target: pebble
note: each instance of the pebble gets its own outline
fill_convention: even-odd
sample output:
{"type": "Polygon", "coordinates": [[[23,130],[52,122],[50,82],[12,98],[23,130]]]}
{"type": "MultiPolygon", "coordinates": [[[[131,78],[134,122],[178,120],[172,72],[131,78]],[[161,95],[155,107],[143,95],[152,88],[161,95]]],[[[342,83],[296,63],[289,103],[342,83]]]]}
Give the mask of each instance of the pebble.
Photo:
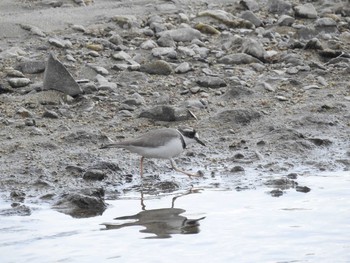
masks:
{"type": "Polygon", "coordinates": [[[174,48],[168,47],[157,47],[152,49],[152,55],[159,58],[163,56],[174,58],[178,57],[177,56],[177,53],[174,48]]]}
{"type": "Polygon", "coordinates": [[[222,78],[218,77],[206,76],[202,76],[197,79],[196,82],[199,86],[204,87],[216,88],[225,87],[228,85],[226,83],[222,78]]]}
{"type": "Polygon", "coordinates": [[[141,49],[150,50],[155,48],[158,47],[157,43],[155,41],[151,40],[148,40],[146,41],[142,43],[141,43],[140,47],[141,49]]]}
{"type": "Polygon", "coordinates": [[[30,84],[31,82],[31,80],[27,78],[12,78],[8,79],[8,82],[12,88],[17,88],[26,86],[30,84]]]}
{"type": "Polygon", "coordinates": [[[295,18],[288,15],[281,15],[277,22],[278,25],[281,26],[292,26],[295,21],[295,18]]]}
{"type": "Polygon", "coordinates": [[[303,18],[307,18],[312,19],[317,18],[317,12],[314,6],[310,3],[305,3],[307,4],[295,6],[294,11],[295,9],[295,16],[303,18]]]}
{"type": "Polygon", "coordinates": [[[117,88],[117,84],[115,83],[110,82],[103,76],[99,74],[97,74],[95,78],[98,84],[98,89],[101,90],[108,90],[113,91],[117,88]]]}
{"type": "Polygon", "coordinates": [[[174,40],[170,34],[163,33],[157,40],[157,44],[161,47],[171,47],[175,48],[176,46],[176,44],[174,40]]]}
{"type": "Polygon", "coordinates": [[[99,74],[101,75],[105,75],[103,76],[109,75],[109,71],[105,68],[100,66],[88,64],[89,68],[90,67],[99,74]]]}
{"type": "Polygon", "coordinates": [[[195,39],[201,39],[202,35],[200,31],[197,30],[189,27],[185,27],[187,28],[181,28],[163,31],[164,32],[160,32],[157,34],[161,37],[165,35],[169,35],[174,41],[179,42],[190,42],[195,39]]]}
{"type": "Polygon", "coordinates": [[[141,65],[140,70],[142,72],[143,72],[151,74],[163,75],[167,75],[171,74],[173,70],[172,69],[171,65],[167,62],[163,60],[157,60],[141,65]]]}
{"type": "Polygon", "coordinates": [[[83,174],[83,179],[86,180],[102,181],[106,176],[105,172],[96,169],[92,169],[87,171],[83,174]]]}
{"type": "Polygon", "coordinates": [[[59,48],[70,48],[72,47],[72,43],[68,40],[64,40],[55,38],[49,38],[48,41],[50,44],[59,48]]]}
{"type": "Polygon", "coordinates": [[[177,73],[181,74],[186,73],[192,70],[192,69],[191,65],[187,62],[184,62],[182,63],[178,66],[175,68],[175,73],[177,73]]]}
{"type": "Polygon", "coordinates": [[[253,24],[254,24],[255,27],[258,27],[262,25],[264,23],[251,11],[245,11],[240,14],[240,16],[241,18],[249,21],[253,24]]]}

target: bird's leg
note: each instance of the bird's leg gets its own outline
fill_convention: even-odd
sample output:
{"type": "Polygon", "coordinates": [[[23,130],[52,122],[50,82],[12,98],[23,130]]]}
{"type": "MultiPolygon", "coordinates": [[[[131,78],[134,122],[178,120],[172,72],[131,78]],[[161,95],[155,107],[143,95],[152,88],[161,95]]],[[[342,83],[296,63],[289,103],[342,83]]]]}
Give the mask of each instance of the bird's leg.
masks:
{"type": "Polygon", "coordinates": [[[194,177],[198,177],[201,175],[197,174],[193,174],[182,170],[176,167],[175,163],[171,158],[170,161],[173,169],[178,172],[185,174],[191,178],[194,177]]]}
{"type": "Polygon", "coordinates": [[[142,155],[140,163],[140,173],[142,179],[143,176],[143,162],[144,158],[142,155]]]}

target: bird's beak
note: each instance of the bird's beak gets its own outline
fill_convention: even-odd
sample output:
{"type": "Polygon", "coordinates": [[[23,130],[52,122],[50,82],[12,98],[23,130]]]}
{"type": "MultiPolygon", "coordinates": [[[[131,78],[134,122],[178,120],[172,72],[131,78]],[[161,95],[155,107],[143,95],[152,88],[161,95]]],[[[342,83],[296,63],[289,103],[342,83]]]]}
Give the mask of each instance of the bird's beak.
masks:
{"type": "Polygon", "coordinates": [[[203,142],[198,138],[196,136],[195,140],[200,144],[204,146],[206,146],[204,142],[203,142]]]}

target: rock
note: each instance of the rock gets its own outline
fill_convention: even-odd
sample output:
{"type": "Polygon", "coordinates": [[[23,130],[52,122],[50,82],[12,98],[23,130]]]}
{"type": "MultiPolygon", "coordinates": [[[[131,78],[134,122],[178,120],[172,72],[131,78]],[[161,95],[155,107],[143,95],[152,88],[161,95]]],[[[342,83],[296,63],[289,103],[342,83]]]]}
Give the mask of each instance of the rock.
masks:
{"type": "Polygon", "coordinates": [[[95,76],[95,78],[98,83],[98,89],[103,90],[115,91],[116,87],[117,89],[117,84],[115,83],[110,82],[103,76],[99,74],[95,76]]]}
{"type": "Polygon", "coordinates": [[[67,214],[75,218],[82,218],[91,217],[95,216],[100,215],[104,212],[107,206],[103,199],[104,193],[102,189],[87,189],[87,190],[79,192],[64,194],[60,197],[60,200],[55,203],[53,207],[56,210],[65,214],[67,214]]]}
{"type": "Polygon", "coordinates": [[[186,73],[192,70],[192,69],[191,65],[187,62],[184,62],[182,63],[178,66],[175,68],[175,73],[181,74],[186,73]]]}
{"type": "Polygon", "coordinates": [[[27,74],[36,74],[41,73],[45,71],[45,66],[46,66],[44,61],[24,61],[26,62],[22,62],[16,66],[16,69],[20,70],[22,73],[27,74]]]}
{"type": "Polygon", "coordinates": [[[314,6],[310,3],[307,3],[303,5],[299,5],[294,8],[295,12],[295,15],[298,17],[304,18],[308,18],[312,19],[317,18],[317,12],[314,6]]]}
{"type": "Polygon", "coordinates": [[[117,25],[124,29],[130,29],[134,27],[139,28],[140,28],[140,22],[137,18],[136,16],[130,15],[117,15],[113,17],[112,16],[112,21],[116,22],[117,25]]]}
{"type": "Polygon", "coordinates": [[[240,16],[241,18],[251,22],[251,23],[255,25],[255,27],[258,27],[262,25],[262,21],[251,11],[246,11],[242,12],[240,16]]]}
{"type": "Polygon", "coordinates": [[[73,99],[72,97],[61,92],[54,90],[47,90],[49,91],[44,91],[36,93],[26,95],[25,100],[24,100],[26,104],[30,104],[34,105],[38,104],[47,105],[58,105],[64,103],[62,102],[68,103],[72,101],[73,99]]]}
{"type": "Polygon", "coordinates": [[[314,39],[309,40],[304,47],[305,50],[310,49],[319,50],[323,50],[324,48],[320,40],[316,38],[312,38],[314,39]]]}
{"type": "Polygon", "coordinates": [[[162,33],[160,37],[158,38],[157,43],[159,46],[164,47],[171,47],[175,48],[176,46],[176,44],[174,40],[171,35],[166,33],[162,33]]]}
{"type": "Polygon", "coordinates": [[[127,60],[131,59],[131,56],[125,52],[123,51],[121,51],[117,53],[112,55],[113,58],[117,60],[127,60]]]}
{"type": "Polygon", "coordinates": [[[174,41],[179,42],[189,42],[195,39],[201,39],[201,32],[195,29],[188,27],[184,28],[183,28],[168,30],[159,33],[157,34],[161,37],[164,35],[169,35],[174,41]]]}
{"type": "Polygon", "coordinates": [[[12,78],[8,79],[8,82],[12,88],[17,88],[27,86],[29,83],[30,85],[31,80],[27,78],[12,78]]]}
{"type": "Polygon", "coordinates": [[[199,13],[198,12],[198,17],[210,17],[219,21],[232,28],[237,28],[241,27],[250,29],[254,27],[254,25],[250,22],[246,20],[237,18],[230,13],[227,12],[223,10],[207,10],[199,13]]]}
{"type": "Polygon", "coordinates": [[[103,171],[96,169],[90,169],[84,173],[83,178],[85,180],[102,181],[104,178],[105,180],[106,175],[103,171]]]}
{"type": "Polygon", "coordinates": [[[113,44],[118,46],[123,44],[123,39],[119,34],[115,34],[113,35],[109,38],[109,42],[111,42],[113,44]]]}
{"type": "Polygon", "coordinates": [[[217,88],[223,87],[227,86],[226,82],[221,78],[217,77],[207,76],[202,76],[204,77],[199,77],[196,81],[196,83],[200,86],[204,87],[217,88]]]}
{"type": "Polygon", "coordinates": [[[168,47],[157,47],[152,49],[152,55],[155,57],[159,58],[163,56],[165,56],[171,58],[175,58],[177,57],[177,53],[174,48],[168,47]]]}
{"type": "Polygon", "coordinates": [[[245,64],[256,63],[260,63],[262,62],[258,59],[250,55],[243,53],[235,53],[237,54],[232,54],[224,56],[218,60],[219,63],[232,65],[245,64]]]}
{"type": "Polygon", "coordinates": [[[280,16],[280,17],[277,22],[278,25],[283,26],[291,26],[295,21],[294,17],[292,17],[288,15],[284,15],[280,16]]]}
{"type": "Polygon", "coordinates": [[[172,73],[172,68],[170,65],[170,64],[163,60],[158,60],[154,61],[141,65],[140,70],[141,72],[145,72],[151,74],[164,75],[168,75],[172,73]]]}
{"type": "Polygon", "coordinates": [[[333,19],[325,17],[324,18],[320,18],[315,21],[315,27],[318,32],[329,33],[338,33],[337,24],[333,19]]]}
{"type": "Polygon", "coordinates": [[[11,208],[5,209],[0,209],[0,216],[30,216],[31,214],[31,210],[28,206],[15,202],[11,204],[11,208]]]}
{"type": "Polygon", "coordinates": [[[23,118],[31,118],[35,115],[32,112],[27,109],[23,107],[20,107],[16,112],[16,114],[20,115],[23,118]]]}
{"type": "Polygon", "coordinates": [[[140,48],[143,49],[148,50],[153,49],[157,47],[158,47],[157,43],[152,40],[148,40],[146,41],[142,43],[141,42],[140,48]]]}
{"type": "Polygon", "coordinates": [[[258,1],[252,0],[241,0],[240,3],[243,7],[249,10],[254,12],[259,11],[260,8],[258,3],[256,2],[258,1]]]}
{"type": "Polygon", "coordinates": [[[220,34],[220,31],[219,31],[215,28],[209,25],[202,23],[198,23],[195,25],[195,29],[196,29],[205,34],[216,35],[220,34]]]}
{"type": "Polygon", "coordinates": [[[263,62],[265,61],[266,53],[266,52],[263,46],[258,40],[250,38],[248,38],[248,39],[244,41],[243,46],[241,51],[246,54],[250,55],[258,59],[263,62]]]}
{"type": "Polygon", "coordinates": [[[260,113],[252,109],[229,109],[231,110],[226,110],[222,111],[215,115],[212,119],[212,121],[217,122],[231,124],[238,124],[245,125],[253,121],[258,119],[262,116],[261,115],[260,113]]]}
{"type": "Polygon", "coordinates": [[[124,101],[122,102],[127,105],[138,106],[144,104],[145,104],[145,100],[144,99],[140,94],[136,93],[133,94],[124,101]]]}
{"type": "Polygon", "coordinates": [[[289,2],[282,0],[269,0],[267,4],[267,8],[270,13],[285,14],[293,15],[292,5],[289,2]]]}
{"type": "Polygon", "coordinates": [[[101,75],[109,75],[109,71],[105,68],[100,66],[89,64],[87,65],[92,68],[97,73],[101,75]]]}
{"type": "Polygon", "coordinates": [[[159,105],[142,111],[139,116],[141,118],[146,118],[159,121],[166,121],[170,122],[177,121],[182,121],[192,119],[194,118],[192,114],[185,108],[176,108],[172,106],[163,105],[159,105]]]}
{"type": "Polygon", "coordinates": [[[311,189],[309,187],[305,186],[296,186],[295,189],[297,192],[307,193],[311,191],[311,189]]]}
{"type": "Polygon", "coordinates": [[[59,118],[58,114],[54,111],[50,110],[45,110],[45,113],[44,111],[43,116],[44,118],[57,119],[59,118]]]}
{"type": "Polygon", "coordinates": [[[52,54],[50,54],[45,71],[44,76],[43,90],[55,90],[60,91],[71,96],[75,96],[83,93],[81,88],[61,62],[56,59],[52,54]]]}
{"type": "Polygon", "coordinates": [[[64,40],[55,38],[49,38],[48,41],[50,44],[56,47],[61,48],[70,48],[72,47],[72,43],[68,40],[64,40]]]}
{"type": "Polygon", "coordinates": [[[42,37],[46,37],[46,34],[40,29],[38,27],[26,24],[20,24],[20,27],[25,30],[29,31],[34,35],[36,35],[42,37]]]}

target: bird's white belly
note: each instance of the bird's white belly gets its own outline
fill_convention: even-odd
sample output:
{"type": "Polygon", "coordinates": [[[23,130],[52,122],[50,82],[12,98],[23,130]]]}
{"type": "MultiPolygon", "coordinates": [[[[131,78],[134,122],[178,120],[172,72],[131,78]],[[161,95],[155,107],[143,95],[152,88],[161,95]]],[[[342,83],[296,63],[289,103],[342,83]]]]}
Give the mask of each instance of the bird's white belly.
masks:
{"type": "Polygon", "coordinates": [[[173,140],[171,141],[165,145],[156,147],[157,148],[147,147],[148,148],[142,147],[129,147],[129,151],[137,153],[146,158],[151,158],[168,159],[172,158],[178,155],[184,150],[180,141],[178,140],[173,140]]]}

